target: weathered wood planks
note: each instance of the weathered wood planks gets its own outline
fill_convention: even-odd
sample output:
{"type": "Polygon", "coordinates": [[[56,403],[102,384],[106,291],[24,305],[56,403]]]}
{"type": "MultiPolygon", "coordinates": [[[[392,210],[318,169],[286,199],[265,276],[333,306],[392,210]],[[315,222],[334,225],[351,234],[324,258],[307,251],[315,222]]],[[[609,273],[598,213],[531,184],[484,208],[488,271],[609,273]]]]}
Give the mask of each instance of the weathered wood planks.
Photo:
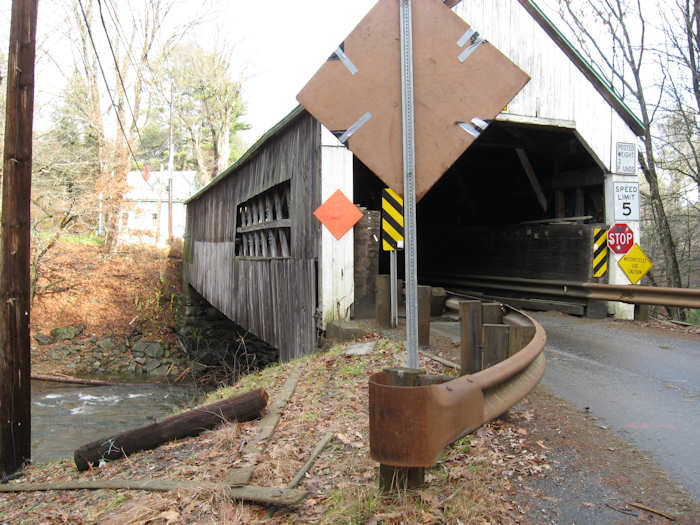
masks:
{"type": "Polygon", "coordinates": [[[320,204],[320,155],[321,125],[306,112],[301,112],[264,143],[251,158],[188,204],[184,277],[204,298],[232,320],[280,350],[280,359],[285,361],[314,351],[316,337],[317,280],[316,271],[320,241],[320,225],[312,213],[320,204]],[[239,205],[287,181],[290,185],[289,198],[289,218],[290,238],[284,254],[280,248],[275,258],[269,250],[266,257],[235,256],[235,244],[239,205]]]}

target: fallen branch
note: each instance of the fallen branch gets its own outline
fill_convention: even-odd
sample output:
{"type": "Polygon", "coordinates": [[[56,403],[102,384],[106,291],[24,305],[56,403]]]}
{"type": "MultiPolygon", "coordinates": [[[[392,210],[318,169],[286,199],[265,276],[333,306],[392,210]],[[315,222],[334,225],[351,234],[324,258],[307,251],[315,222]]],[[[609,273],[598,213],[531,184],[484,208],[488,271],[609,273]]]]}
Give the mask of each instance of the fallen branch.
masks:
{"type": "MultiPolygon", "coordinates": [[[[312,452],[308,460],[299,470],[291,481],[287,485],[287,489],[294,489],[298,484],[306,473],[311,467],[323,450],[335,435],[333,432],[327,432],[312,452]]],[[[266,514],[266,519],[274,516],[275,510],[270,508],[266,514]]]]}
{"type": "Polygon", "coordinates": [[[205,430],[211,429],[225,422],[249,420],[259,416],[267,404],[268,396],[264,389],[258,389],[228,399],[191,410],[149,425],[86,444],[75,450],[74,457],[76,467],[81,471],[87,470],[92,465],[98,465],[101,460],[107,461],[120,459],[138,451],[152,449],[163,443],[186,437],[197,435],[205,430]]]}
{"type": "Polygon", "coordinates": [[[72,376],[60,375],[31,374],[31,379],[52,382],[86,385],[91,386],[142,386],[147,383],[123,383],[73,377],[72,376]]]}
{"type": "Polygon", "coordinates": [[[420,353],[426,357],[439,363],[446,367],[454,369],[459,369],[460,367],[459,365],[453,362],[436,355],[430,352],[424,350],[420,350],[420,353]]]}
{"type": "Polygon", "coordinates": [[[291,489],[297,486],[297,485],[306,473],[309,470],[323,450],[335,435],[333,432],[327,432],[312,452],[311,455],[305,464],[301,467],[297,473],[287,486],[288,489],[291,489]]]}
{"type": "Polygon", "coordinates": [[[616,507],[608,503],[605,503],[605,506],[617,512],[627,515],[636,517],[639,515],[634,512],[619,508],[616,507]]]}
{"type": "Polygon", "coordinates": [[[658,515],[667,519],[671,521],[674,521],[678,518],[674,516],[661,511],[636,502],[627,502],[627,505],[658,515]]]}
{"type": "Polygon", "coordinates": [[[25,492],[59,490],[139,490],[165,492],[182,489],[195,490],[221,490],[234,499],[276,505],[294,505],[306,498],[307,492],[301,489],[285,489],[251,486],[232,488],[224,483],[201,481],[185,481],[152,479],[148,480],[125,480],[115,479],[113,480],[71,481],[47,483],[19,483],[0,486],[0,492],[25,492]]]}

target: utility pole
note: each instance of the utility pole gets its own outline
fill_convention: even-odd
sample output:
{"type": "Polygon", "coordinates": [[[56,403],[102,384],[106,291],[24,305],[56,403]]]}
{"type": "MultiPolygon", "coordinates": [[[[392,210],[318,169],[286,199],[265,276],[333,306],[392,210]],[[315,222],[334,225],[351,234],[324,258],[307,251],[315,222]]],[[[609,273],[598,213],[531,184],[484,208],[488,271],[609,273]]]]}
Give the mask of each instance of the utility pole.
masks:
{"type": "Polygon", "coordinates": [[[170,109],[169,124],[169,149],[168,172],[169,170],[168,183],[168,242],[172,244],[173,238],[173,182],[174,160],[173,126],[173,110],[174,88],[174,84],[171,79],[170,109]]]}
{"type": "Polygon", "coordinates": [[[29,299],[30,279],[30,207],[32,164],[32,133],[34,94],[34,73],[38,0],[13,0],[8,58],[5,138],[3,167],[0,264],[0,475],[10,474],[21,468],[31,457],[30,377],[29,299]]]}

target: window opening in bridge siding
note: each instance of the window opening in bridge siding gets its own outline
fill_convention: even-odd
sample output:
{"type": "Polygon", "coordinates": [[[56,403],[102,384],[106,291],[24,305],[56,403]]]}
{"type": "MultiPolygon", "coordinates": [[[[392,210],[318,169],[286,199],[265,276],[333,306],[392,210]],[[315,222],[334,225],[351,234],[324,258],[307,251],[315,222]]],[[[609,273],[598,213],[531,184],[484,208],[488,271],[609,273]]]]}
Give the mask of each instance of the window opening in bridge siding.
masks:
{"type": "Polygon", "coordinates": [[[237,213],[237,225],[235,239],[235,256],[266,258],[284,258],[290,256],[290,182],[287,181],[259,194],[238,206],[237,213]]]}

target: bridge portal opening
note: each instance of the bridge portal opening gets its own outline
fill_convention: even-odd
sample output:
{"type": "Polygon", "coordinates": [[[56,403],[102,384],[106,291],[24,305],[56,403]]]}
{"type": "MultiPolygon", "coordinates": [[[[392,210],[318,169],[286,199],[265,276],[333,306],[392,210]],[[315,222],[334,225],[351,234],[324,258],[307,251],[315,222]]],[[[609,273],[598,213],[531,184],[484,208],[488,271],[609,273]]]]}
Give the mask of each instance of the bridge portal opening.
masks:
{"type": "MultiPolygon", "coordinates": [[[[573,128],[496,121],[480,137],[448,170],[417,205],[419,282],[436,282],[436,277],[475,274],[534,279],[591,280],[592,225],[604,223],[604,167],[573,128]]],[[[381,192],[385,185],[368,167],[354,158],[354,201],[370,210],[381,210],[381,192]]],[[[387,252],[379,251],[379,273],[389,273],[389,258],[387,252]]],[[[399,279],[403,277],[404,258],[401,250],[398,256],[399,279]]]]}

